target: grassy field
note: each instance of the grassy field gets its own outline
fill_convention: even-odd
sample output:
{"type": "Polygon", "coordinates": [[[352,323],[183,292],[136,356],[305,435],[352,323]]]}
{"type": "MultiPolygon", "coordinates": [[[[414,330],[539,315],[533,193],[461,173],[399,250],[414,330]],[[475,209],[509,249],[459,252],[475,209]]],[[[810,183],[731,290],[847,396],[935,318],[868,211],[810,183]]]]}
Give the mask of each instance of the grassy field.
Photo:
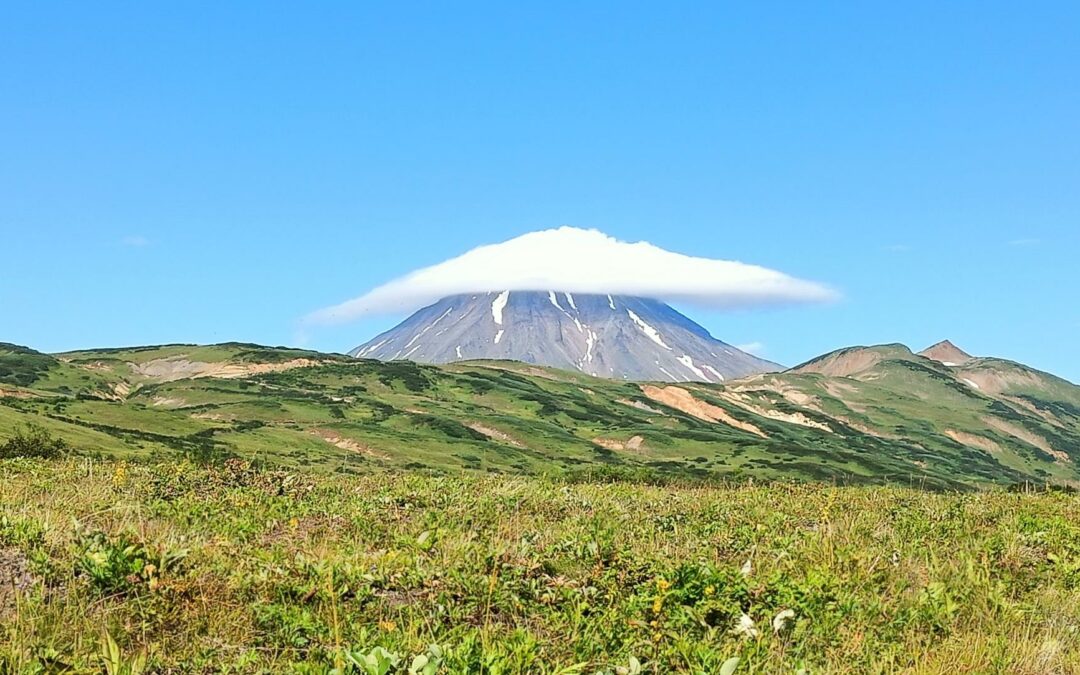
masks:
{"type": "Polygon", "coordinates": [[[0,461],[0,673],[125,673],[156,672],[441,673],[1067,673],[1080,672],[1080,498],[1063,492],[929,492],[889,486],[835,487],[819,483],[643,484],[459,472],[451,476],[408,470],[345,476],[256,468],[238,459],[213,468],[185,462],[138,463],[85,458],[0,461]]]}

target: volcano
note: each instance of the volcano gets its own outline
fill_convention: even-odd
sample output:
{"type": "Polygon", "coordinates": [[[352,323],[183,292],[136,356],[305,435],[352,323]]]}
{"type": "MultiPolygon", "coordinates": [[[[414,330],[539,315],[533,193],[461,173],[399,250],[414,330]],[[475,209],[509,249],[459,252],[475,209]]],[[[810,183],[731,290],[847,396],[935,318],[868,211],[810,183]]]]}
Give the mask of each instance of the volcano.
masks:
{"type": "Polygon", "coordinates": [[[712,337],[707,330],[666,304],[654,299],[616,295],[576,294],[552,291],[504,291],[450,296],[420,310],[400,324],[349,352],[354,357],[384,360],[410,360],[423,363],[448,363],[461,360],[506,359],[578,371],[590,375],[617,379],[679,382],[699,381],[715,383],[760,373],[780,371],[782,367],[712,337]]]}

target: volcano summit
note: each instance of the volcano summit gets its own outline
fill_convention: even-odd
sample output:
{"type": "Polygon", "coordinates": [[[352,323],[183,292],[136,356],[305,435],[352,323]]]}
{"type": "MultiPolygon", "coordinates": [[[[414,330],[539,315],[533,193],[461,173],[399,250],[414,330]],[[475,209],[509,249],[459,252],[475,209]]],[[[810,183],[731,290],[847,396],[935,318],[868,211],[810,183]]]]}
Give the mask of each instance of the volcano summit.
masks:
{"type": "Polygon", "coordinates": [[[590,375],[632,380],[720,382],[749,375],[780,370],[780,366],[747,353],[712,337],[708,331],[661,301],[622,295],[576,294],[552,291],[506,291],[453,295],[420,310],[399,325],[349,352],[354,357],[388,360],[405,359],[429,364],[481,359],[506,359],[579,371],[590,375]]]}

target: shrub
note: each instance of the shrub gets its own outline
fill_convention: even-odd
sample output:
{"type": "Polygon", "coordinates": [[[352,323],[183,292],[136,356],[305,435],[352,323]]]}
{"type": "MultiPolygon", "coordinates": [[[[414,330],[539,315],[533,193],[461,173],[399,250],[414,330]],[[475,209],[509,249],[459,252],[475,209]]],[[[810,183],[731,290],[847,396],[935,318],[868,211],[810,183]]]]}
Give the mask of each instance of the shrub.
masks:
{"type": "Polygon", "coordinates": [[[0,446],[0,459],[23,458],[42,458],[51,459],[66,455],[69,451],[69,447],[63,439],[55,437],[47,430],[39,425],[27,424],[24,428],[16,431],[15,435],[0,446]]]}

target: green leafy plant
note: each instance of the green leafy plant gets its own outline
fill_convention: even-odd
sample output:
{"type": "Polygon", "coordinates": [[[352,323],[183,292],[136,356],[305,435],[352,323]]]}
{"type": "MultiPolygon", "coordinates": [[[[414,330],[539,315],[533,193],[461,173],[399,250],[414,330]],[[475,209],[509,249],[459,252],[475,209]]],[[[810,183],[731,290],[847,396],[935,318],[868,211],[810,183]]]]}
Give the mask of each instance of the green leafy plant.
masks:
{"type": "Polygon", "coordinates": [[[395,670],[402,661],[402,657],[398,654],[391,652],[380,646],[376,646],[366,652],[347,650],[345,655],[348,664],[353,666],[366,675],[387,675],[395,670]]]}
{"type": "Polygon", "coordinates": [[[415,656],[410,663],[408,670],[409,675],[435,675],[440,669],[444,662],[444,650],[438,645],[430,645],[425,653],[415,656]]]}
{"type": "Polygon", "coordinates": [[[141,675],[147,671],[147,652],[140,652],[130,657],[125,657],[117,643],[110,633],[106,631],[102,634],[100,652],[106,675],[141,675]]]}
{"type": "Polygon", "coordinates": [[[93,587],[104,593],[128,593],[143,589],[152,591],[157,589],[163,576],[176,570],[188,552],[182,548],[162,551],[155,550],[125,534],[112,538],[100,531],[86,532],[76,523],[78,554],[76,558],[76,571],[88,578],[93,587]]]}

